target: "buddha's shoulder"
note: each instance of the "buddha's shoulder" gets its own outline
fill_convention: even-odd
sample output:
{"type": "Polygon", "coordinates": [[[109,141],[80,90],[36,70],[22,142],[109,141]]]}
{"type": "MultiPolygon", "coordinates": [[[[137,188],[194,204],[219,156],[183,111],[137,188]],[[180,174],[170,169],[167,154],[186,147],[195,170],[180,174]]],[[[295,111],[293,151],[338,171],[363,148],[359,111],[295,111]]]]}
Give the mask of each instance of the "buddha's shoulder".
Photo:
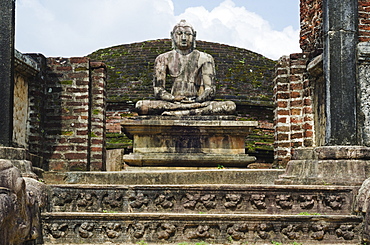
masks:
{"type": "Polygon", "coordinates": [[[195,51],[199,54],[196,55],[198,55],[200,60],[205,61],[213,61],[213,59],[212,55],[208,54],[209,53],[202,52],[198,50],[193,50],[195,51]]]}

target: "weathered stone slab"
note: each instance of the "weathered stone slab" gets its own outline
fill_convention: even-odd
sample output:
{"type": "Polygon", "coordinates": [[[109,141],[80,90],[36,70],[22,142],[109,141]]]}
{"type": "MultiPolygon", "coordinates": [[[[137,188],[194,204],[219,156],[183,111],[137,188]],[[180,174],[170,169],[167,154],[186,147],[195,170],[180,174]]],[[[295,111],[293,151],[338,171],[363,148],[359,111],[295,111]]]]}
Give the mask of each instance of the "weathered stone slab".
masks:
{"type": "Polygon", "coordinates": [[[155,185],[190,184],[188,183],[197,184],[273,184],[275,179],[276,179],[285,172],[281,169],[265,169],[261,170],[255,169],[214,169],[210,170],[162,170],[140,171],[101,172],[82,172],[78,171],[61,173],[55,172],[44,172],[44,179],[47,184],[113,184],[136,185],[155,185]]]}
{"type": "Polygon", "coordinates": [[[124,213],[120,214],[114,213],[43,213],[44,242],[52,244],[75,243],[87,243],[98,244],[106,242],[117,243],[136,243],[140,242],[155,243],[168,243],[177,244],[181,242],[206,242],[210,244],[224,244],[233,242],[265,244],[273,241],[283,243],[321,244],[326,243],[339,244],[360,244],[360,236],[358,232],[362,220],[362,216],[324,215],[282,215],[228,214],[150,214],[146,213],[140,214],[124,213]]]}
{"type": "Polygon", "coordinates": [[[191,153],[193,154],[185,153],[132,153],[134,154],[124,155],[124,160],[127,164],[131,165],[140,166],[166,166],[170,167],[183,166],[194,166],[213,167],[222,166],[235,167],[246,168],[248,165],[256,160],[256,157],[245,154],[217,154],[191,153]]]}
{"type": "Polygon", "coordinates": [[[276,184],[296,184],[319,185],[351,185],[360,186],[364,180],[368,178],[370,174],[369,170],[370,164],[369,160],[370,154],[370,148],[361,146],[322,146],[324,147],[296,149],[293,155],[294,156],[293,160],[289,161],[286,170],[285,174],[281,175],[278,180],[275,181],[276,184]]]}

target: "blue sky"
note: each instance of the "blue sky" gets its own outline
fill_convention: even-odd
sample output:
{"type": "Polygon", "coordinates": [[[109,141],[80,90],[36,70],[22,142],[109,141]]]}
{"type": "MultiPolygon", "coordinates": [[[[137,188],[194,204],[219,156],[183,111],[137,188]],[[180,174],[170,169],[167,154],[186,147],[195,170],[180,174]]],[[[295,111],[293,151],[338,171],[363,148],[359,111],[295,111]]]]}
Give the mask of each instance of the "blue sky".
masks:
{"type": "Polygon", "coordinates": [[[98,49],[123,44],[163,38],[169,38],[169,34],[173,26],[181,19],[185,19],[192,24],[197,33],[197,39],[207,41],[222,43],[247,49],[262,54],[271,59],[277,59],[281,56],[296,52],[300,52],[298,40],[299,36],[299,0],[265,0],[261,1],[251,0],[138,0],[134,1],[130,0],[16,0],[16,48],[23,53],[42,53],[46,56],[59,56],[66,57],[86,55],[98,49]]]}

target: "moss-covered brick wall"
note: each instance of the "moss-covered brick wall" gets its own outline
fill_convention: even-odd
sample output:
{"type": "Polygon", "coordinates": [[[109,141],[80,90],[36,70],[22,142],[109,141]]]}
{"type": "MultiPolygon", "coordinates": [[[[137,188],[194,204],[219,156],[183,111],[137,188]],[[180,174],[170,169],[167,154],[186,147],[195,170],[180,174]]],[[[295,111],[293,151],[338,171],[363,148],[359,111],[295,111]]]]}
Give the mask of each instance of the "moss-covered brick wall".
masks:
{"type": "MultiPolygon", "coordinates": [[[[232,100],[238,103],[253,105],[257,105],[272,106],[272,82],[274,71],[275,61],[269,59],[259,54],[244,49],[221,44],[202,41],[197,41],[197,49],[210,54],[214,57],[215,61],[217,76],[217,95],[216,99],[223,100],[232,100]]],[[[153,78],[154,60],[158,55],[171,49],[171,40],[167,39],[161,39],[117,46],[98,50],[88,56],[93,60],[102,61],[107,65],[108,69],[107,97],[109,102],[115,102],[134,101],[153,98],[152,80],[153,78]]]]}

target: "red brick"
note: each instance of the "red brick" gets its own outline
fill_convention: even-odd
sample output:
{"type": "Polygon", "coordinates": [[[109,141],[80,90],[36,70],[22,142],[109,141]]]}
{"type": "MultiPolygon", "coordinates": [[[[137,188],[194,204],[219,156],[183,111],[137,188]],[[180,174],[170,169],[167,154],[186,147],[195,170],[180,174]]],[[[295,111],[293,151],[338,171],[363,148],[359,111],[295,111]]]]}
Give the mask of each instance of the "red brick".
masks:
{"type": "Polygon", "coordinates": [[[300,109],[291,109],[290,111],[291,115],[301,115],[302,110],[300,109]]]}
{"type": "Polygon", "coordinates": [[[295,133],[291,135],[291,139],[296,139],[303,138],[303,134],[301,133],[295,133]]]}
{"type": "Polygon", "coordinates": [[[277,140],[280,141],[284,141],[289,140],[289,134],[280,134],[280,132],[277,136],[277,140]]]}
{"type": "Polygon", "coordinates": [[[298,98],[302,96],[301,92],[291,92],[290,95],[291,98],[298,98]]]}
{"type": "Polygon", "coordinates": [[[70,160],[73,159],[87,159],[87,154],[85,153],[65,153],[64,155],[66,159],[70,160]]]}
{"type": "Polygon", "coordinates": [[[306,131],[304,134],[304,136],[308,138],[309,137],[313,137],[313,131],[306,131]]]}

